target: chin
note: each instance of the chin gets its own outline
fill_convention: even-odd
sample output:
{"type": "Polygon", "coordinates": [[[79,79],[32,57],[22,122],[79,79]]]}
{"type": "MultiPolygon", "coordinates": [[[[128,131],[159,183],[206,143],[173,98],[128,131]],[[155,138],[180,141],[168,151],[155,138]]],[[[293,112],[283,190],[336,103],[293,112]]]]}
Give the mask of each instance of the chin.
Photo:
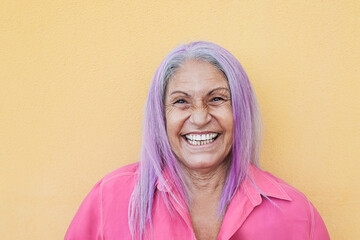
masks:
{"type": "Polygon", "coordinates": [[[211,170],[217,168],[225,160],[221,161],[212,161],[210,160],[204,161],[203,158],[201,159],[188,159],[187,161],[183,161],[182,164],[189,170],[199,171],[204,170],[211,170]]]}

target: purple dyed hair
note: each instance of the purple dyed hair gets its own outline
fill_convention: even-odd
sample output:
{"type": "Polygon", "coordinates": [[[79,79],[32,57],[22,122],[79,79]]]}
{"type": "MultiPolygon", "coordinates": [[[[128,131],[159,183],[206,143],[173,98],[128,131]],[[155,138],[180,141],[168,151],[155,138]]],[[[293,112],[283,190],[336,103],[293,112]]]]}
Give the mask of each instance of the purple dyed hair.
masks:
{"type": "MultiPolygon", "coordinates": [[[[151,227],[153,201],[157,182],[166,185],[163,175],[163,170],[167,167],[174,186],[186,200],[186,186],[181,175],[178,162],[173,153],[166,134],[166,123],[164,109],[164,99],[166,86],[169,79],[184,62],[191,59],[208,62],[212,64],[225,74],[230,87],[233,112],[233,144],[231,154],[232,158],[218,207],[218,215],[223,216],[230,201],[247,174],[250,162],[259,167],[259,156],[261,141],[261,135],[262,123],[257,101],[250,82],[242,66],[232,54],[220,46],[210,42],[199,41],[186,44],[178,47],[171,51],[162,62],[157,70],[150,86],[146,104],[146,110],[143,125],[143,140],[142,145],[139,178],[131,197],[129,211],[129,225],[133,237],[142,239],[147,223],[151,227]]],[[[162,192],[167,207],[171,210],[171,206],[168,196],[162,192]]]]}

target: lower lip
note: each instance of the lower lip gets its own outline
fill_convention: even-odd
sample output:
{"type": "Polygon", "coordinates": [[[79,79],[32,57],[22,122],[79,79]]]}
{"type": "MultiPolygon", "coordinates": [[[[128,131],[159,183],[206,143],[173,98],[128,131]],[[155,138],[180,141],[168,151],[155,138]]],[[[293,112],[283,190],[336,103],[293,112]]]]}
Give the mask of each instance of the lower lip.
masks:
{"type": "Polygon", "coordinates": [[[219,133],[218,135],[214,140],[214,141],[204,144],[200,145],[193,145],[189,143],[185,136],[183,136],[185,142],[190,146],[196,148],[206,147],[211,145],[215,143],[218,139],[220,135],[219,133]]]}

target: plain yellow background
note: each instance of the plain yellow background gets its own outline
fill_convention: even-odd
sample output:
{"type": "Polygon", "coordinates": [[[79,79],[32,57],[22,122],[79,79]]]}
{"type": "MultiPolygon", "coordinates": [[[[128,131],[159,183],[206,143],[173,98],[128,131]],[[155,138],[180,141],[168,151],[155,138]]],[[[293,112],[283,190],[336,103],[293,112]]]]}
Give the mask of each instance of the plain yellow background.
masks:
{"type": "Polygon", "coordinates": [[[171,49],[185,42],[196,40],[206,40],[216,42],[234,54],[242,64],[250,77],[260,104],[265,124],[265,132],[261,158],[262,167],[304,192],[319,210],[333,239],[360,239],[360,183],[359,134],[360,110],[359,106],[360,74],[360,4],[358,0],[336,1],[305,0],[219,1],[110,1],[106,0],[70,1],[25,0],[21,1],[1,1],[0,7],[0,239],[61,239],[81,202],[93,185],[107,173],[121,166],[138,161],[141,137],[142,114],[149,85],[156,68],[171,49]]]}

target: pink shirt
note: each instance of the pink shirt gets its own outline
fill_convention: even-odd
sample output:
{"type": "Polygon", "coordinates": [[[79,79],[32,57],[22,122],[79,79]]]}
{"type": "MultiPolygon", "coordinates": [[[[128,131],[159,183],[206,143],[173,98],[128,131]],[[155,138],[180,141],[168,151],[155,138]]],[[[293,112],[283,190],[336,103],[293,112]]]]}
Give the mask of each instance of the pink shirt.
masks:
{"type": "MultiPolygon", "coordinates": [[[[218,240],[232,239],[267,240],[271,239],[282,240],[325,240],[330,239],[324,223],[316,209],[304,195],[278,178],[251,165],[249,169],[248,177],[242,184],[229,205],[218,236],[218,240]],[[270,201],[262,197],[253,185],[252,180],[278,207],[274,206],[270,201]]],[[[129,199],[137,179],[138,162],[118,169],[106,176],[97,183],[82,203],[67,231],[64,239],[68,240],[79,239],[93,240],[131,239],[128,223],[128,211],[129,199]]],[[[160,194],[155,194],[152,233],[155,240],[173,240],[196,239],[192,227],[188,211],[171,198],[175,210],[175,215],[170,214],[160,194]]],[[[163,185],[157,184],[157,191],[166,191],[163,185]]]]}

